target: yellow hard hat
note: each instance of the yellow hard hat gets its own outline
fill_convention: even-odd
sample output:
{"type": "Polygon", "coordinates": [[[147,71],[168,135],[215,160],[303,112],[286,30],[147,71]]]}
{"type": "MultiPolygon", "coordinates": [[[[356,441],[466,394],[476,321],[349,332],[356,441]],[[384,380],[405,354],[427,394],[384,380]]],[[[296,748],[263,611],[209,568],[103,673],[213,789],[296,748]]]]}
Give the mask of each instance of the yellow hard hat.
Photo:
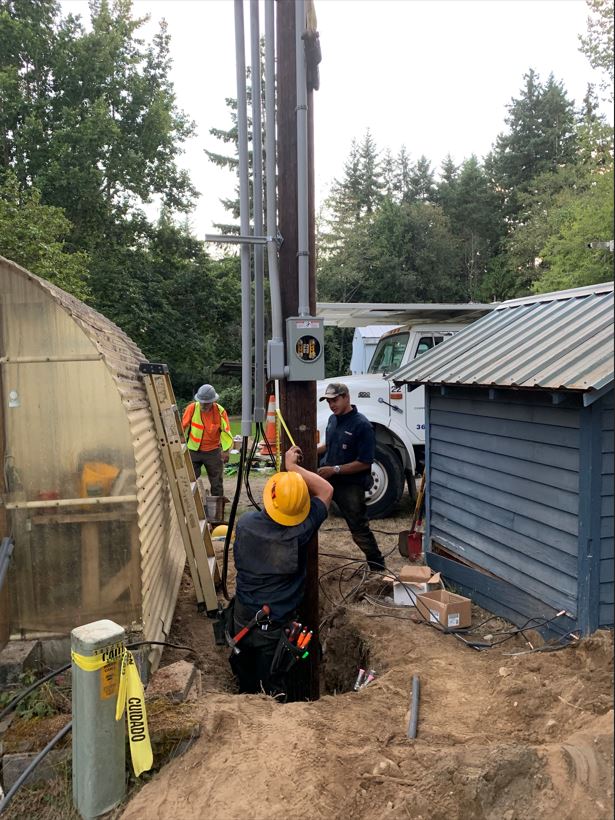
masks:
{"type": "Polygon", "coordinates": [[[276,522],[286,526],[292,526],[302,523],[308,515],[310,508],[310,498],[306,482],[297,472],[279,472],[272,476],[267,482],[263,491],[263,501],[268,515],[276,522]]]}
{"type": "Polygon", "coordinates": [[[213,530],[210,536],[214,538],[218,537],[222,537],[226,536],[228,529],[228,525],[217,525],[213,530]]]}

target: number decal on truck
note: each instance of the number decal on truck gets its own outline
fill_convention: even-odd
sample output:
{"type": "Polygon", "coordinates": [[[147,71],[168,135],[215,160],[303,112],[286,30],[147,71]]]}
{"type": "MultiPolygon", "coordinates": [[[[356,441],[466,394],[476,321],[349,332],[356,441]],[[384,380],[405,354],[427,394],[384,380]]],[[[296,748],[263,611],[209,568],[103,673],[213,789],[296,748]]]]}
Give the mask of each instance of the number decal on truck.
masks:
{"type": "Polygon", "coordinates": [[[422,424],[416,424],[416,429],[419,430],[423,430],[425,429],[425,425],[424,423],[422,424]]]}

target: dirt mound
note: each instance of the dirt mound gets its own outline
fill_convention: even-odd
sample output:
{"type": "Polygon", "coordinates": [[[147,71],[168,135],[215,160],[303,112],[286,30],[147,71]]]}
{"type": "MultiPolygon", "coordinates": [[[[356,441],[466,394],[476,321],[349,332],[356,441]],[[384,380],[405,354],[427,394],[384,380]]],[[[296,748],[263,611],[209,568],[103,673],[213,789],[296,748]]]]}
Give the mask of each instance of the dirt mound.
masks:
{"type": "MultiPolygon", "coordinates": [[[[357,553],[340,519],[330,518],[320,537],[324,656],[321,675],[326,693],[318,702],[281,705],[264,696],[236,696],[227,665],[228,651],[214,646],[210,623],[196,612],[189,579],[184,584],[172,638],[196,647],[204,677],[205,694],[193,707],[203,729],[196,745],[153,777],[129,804],[123,815],[126,820],[215,817],[219,820],[303,818],[408,818],[438,820],[549,818],[613,817],[613,756],[612,633],[604,632],[554,653],[528,652],[529,644],[518,636],[485,653],[468,649],[453,637],[409,620],[412,610],[390,606],[381,580],[368,582],[369,599],[348,594],[358,583],[351,567],[342,582],[332,569],[357,553]],[[420,675],[421,697],[417,740],[406,738],[412,674],[420,675]],[[375,681],[363,691],[351,691],[358,664],[368,664],[379,672],[375,681]]],[[[379,523],[387,530],[377,535],[394,570],[403,563],[395,548],[398,532],[408,524],[405,516],[379,523]]],[[[494,620],[484,627],[493,631],[511,629],[504,621],[494,620]]],[[[474,608],[474,624],[489,615],[474,608]]],[[[180,655],[167,653],[165,663],[180,655]]]]}

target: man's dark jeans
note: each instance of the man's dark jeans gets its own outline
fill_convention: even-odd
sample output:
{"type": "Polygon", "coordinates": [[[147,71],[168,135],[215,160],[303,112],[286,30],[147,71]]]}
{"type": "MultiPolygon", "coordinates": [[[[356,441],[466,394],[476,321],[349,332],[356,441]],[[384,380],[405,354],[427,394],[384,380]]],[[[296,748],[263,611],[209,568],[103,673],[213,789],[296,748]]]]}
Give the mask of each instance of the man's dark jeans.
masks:
{"type": "Polygon", "coordinates": [[[380,569],[384,567],[384,560],[374,536],[370,529],[366,506],[364,487],[358,484],[344,484],[340,482],[335,482],[334,487],[333,500],[337,505],[349,528],[352,537],[355,543],[364,553],[371,569],[380,569]]]}
{"type": "Polygon", "coordinates": [[[212,496],[217,496],[219,497],[224,495],[223,478],[224,465],[222,461],[222,448],[218,448],[210,451],[190,451],[190,455],[194,469],[196,478],[199,478],[201,474],[201,468],[204,466],[209,479],[212,496]]]}

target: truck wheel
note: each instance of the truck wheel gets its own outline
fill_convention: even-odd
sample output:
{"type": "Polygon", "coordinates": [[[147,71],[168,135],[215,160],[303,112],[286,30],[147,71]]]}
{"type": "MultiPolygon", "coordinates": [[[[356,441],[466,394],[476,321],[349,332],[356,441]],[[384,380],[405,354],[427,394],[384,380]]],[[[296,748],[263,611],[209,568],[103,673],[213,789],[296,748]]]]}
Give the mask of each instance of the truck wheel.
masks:
{"type": "Polygon", "coordinates": [[[372,465],[372,473],[373,483],[370,490],[366,492],[367,514],[370,519],[386,517],[391,514],[395,506],[401,498],[404,488],[404,472],[400,460],[390,447],[377,445],[375,453],[375,460],[372,465]]]}

